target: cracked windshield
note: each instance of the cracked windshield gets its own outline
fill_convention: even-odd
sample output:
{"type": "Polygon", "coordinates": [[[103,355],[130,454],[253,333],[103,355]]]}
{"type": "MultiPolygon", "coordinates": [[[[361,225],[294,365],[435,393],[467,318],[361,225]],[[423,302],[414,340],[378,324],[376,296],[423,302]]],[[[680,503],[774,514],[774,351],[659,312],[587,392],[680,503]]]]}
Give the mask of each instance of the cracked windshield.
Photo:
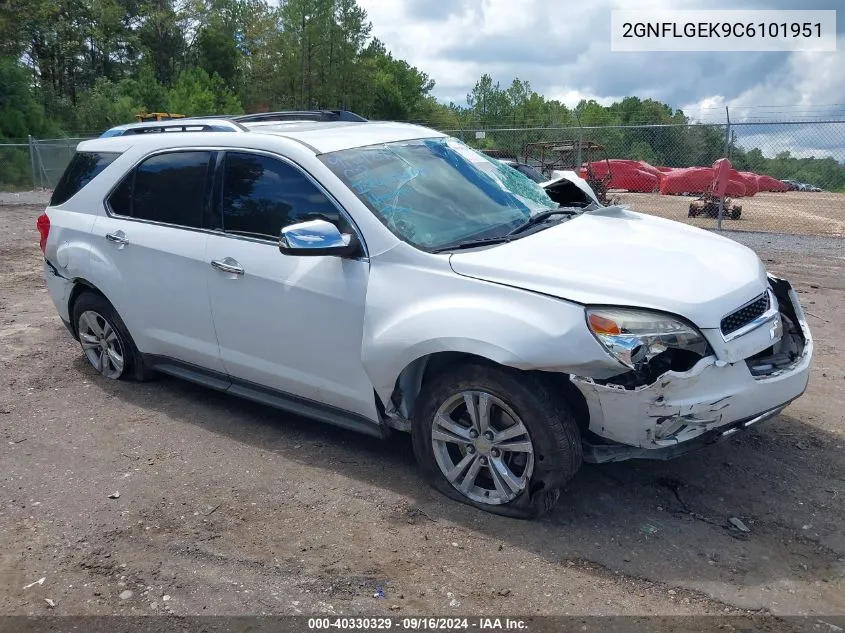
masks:
{"type": "Polygon", "coordinates": [[[519,172],[498,161],[489,158],[453,138],[434,138],[390,143],[330,153],[321,157],[326,165],[349,186],[394,234],[418,247],[433,251],[465,240],[503,237],[515,228],[525,224],[529,217],[558,207],[538,184],[519,172]]]}

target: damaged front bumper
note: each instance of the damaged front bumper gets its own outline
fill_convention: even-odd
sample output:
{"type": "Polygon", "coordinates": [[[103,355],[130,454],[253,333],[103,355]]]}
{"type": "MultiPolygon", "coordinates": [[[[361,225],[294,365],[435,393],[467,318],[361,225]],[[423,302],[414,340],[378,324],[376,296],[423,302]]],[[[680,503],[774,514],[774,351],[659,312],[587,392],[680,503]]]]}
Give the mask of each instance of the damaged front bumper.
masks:
{"type": "Polygon", "coordinates": [[[794,291],[786,281],[770,277],[770,283],[779,303],[779,312],[775,317],[784,323],[782,338],[768,347],[765,341],[749,347],[748,340],[763,340],[760,336],[774,330],[769,322],[734,343],[733,351],[717,349],[716,355],[705,357],[686,372],[668,371],[651,384],[630,389],[608,381],[600,383],[590,378],[574,376],[570,379],[585,397],[589,414],[589,437],[584,440],[584,461],[600,463],[636,458],[669,459],[724,439],[776,415],[805,391],[808,382],[813,344],[803,311],[794,291]],[[735,358],[737,349],[744,350],[741,358],[735,358]]]}

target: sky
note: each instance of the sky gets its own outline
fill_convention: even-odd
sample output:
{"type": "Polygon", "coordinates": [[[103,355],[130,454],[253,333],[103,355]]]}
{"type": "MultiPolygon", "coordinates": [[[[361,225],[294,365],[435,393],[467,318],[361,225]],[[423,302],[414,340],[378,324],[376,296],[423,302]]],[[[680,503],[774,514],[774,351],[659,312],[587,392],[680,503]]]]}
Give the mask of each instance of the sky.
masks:
{"type": "Polygon", "coordinates": [[[573,106],[583,98],[607,104],[626,96],[658,99],[701,121],[724,121],[724,105],[730,106],[732,120],[781,119],[800,117],[824,118],[835,115],[845,118],[845,0],[618,0],[358,0],[373,24],[373,33],[396,55],[429,74],[437,83],[434,94],[440,101],[466,105],[466,96],[482,73],[488,73],[505,88],[515,77],[529,81],[535,91],[573,106]],[[837,52],[752,52],[728,53],[610,52],[610,10],[616,8],[731,9],[838,9],[837,52]]]}

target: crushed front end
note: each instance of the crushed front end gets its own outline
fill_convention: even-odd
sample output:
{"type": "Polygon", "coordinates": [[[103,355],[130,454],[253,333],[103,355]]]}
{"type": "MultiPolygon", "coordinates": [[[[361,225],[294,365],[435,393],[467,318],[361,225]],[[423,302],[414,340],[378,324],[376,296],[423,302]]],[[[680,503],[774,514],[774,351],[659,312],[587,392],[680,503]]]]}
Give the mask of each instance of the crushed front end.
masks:
{"type": "Polygon", "coordinates": [[[670,349],[611,378],[600,380],[572,375],[571,380],[584,396],[589,413],[589,431],[584,442],[584,460],[599,463],[636,458],[669,459],[723,439],[775,415],[805,391],[808,381],[813,347],[812,338],[795,291],[787,281],[769,275],[769,286],[763,294],[726,316],[718,328],[700,330],[708,342],[707,356],[695,357],[670,349]]]}

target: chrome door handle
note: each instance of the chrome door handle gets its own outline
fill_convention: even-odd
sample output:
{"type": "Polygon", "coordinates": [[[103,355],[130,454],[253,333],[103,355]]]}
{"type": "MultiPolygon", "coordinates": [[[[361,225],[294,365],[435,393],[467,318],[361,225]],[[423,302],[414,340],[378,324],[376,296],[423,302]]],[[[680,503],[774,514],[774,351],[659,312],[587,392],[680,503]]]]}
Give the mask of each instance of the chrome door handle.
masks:
{"type": "Polygon", "coordinates": [[[233,258],[227,257],[222,260],[211,260],[211,266],[223,272],[238,275],[243,275],[245,271],[243,267],[233,258]]]}
{"type": "Polygon", "coordinates": [[[119,230],[112,233],[108,233],[104,236],[107,240],[120,245],[129,245],[129,240],[123,232],[119,230]]]}

